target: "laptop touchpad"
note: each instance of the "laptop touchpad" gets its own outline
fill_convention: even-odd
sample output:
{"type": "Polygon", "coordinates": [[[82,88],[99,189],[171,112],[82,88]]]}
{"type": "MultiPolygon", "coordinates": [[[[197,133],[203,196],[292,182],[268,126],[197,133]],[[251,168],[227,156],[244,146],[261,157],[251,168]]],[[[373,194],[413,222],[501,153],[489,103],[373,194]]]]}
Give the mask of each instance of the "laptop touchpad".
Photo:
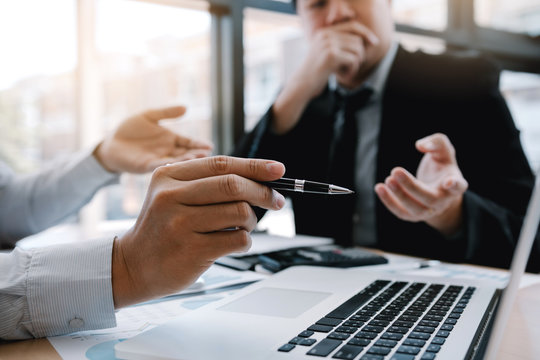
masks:
{"type": "Polygon", "coordinates": [[[261,288],[228,304],[221,306],[218,310],[242,313],[247,313],[261,315],[290,318],[297,317],[332,294],[328,293],[278,288],[261,288]]]}

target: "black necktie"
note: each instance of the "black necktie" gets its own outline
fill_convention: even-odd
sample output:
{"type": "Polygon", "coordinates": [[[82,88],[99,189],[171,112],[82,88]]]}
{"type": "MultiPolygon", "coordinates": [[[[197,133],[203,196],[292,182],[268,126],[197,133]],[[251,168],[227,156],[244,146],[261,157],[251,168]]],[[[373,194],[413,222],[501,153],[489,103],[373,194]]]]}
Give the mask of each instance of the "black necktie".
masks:
{"type": "Polygon", "coordinates": [[[332,146],[330,150],[330,159],[329,180],[334,184],[352,189],[355,187],[355,173],[356,151],[358,140],[358,131],[356,115],[357,111],[366,105],[374,91],[370,88],[364,87],[359,90],[345,96],[335,93],[336,97],[336,113],[332,146]]]}

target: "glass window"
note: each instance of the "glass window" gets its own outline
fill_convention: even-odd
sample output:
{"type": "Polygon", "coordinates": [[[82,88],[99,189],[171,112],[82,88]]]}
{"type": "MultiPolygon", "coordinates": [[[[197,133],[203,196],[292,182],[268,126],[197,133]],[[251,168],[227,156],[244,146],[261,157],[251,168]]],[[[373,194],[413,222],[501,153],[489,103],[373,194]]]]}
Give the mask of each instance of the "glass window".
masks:
{"type": "Polygon", "coordinates": [[[71,152],[77,147],[75,134],[76,122],[75,72],[77,53],[76,44],[75,1],[57,0],[20,0],[0,2],[0,44],[2,44],[2,57],[0,71],[0,131],[2,139],[0,143],[0,158],[19,172],[27,172],[35,170],[42,164],[71,152]]]}
{"type": "MultiPolygon", "coordinates": [[[[101,121],[105,130],[115,126],[126,117],[147,109],[182,104],[188,107],[188,113],[177,121],[164,122],[166,126],[185,135],[211,140],[212,135],[211,120],[210,71],[210,30],[211,20],[208,11],[201,7],[201,2],[196,0],[182,2],[182,6],[193,4],[193,8],[176,7],[129,0],[101,0],[97,2],[96,21],[96,57],[102,100],[97,101],[96,106],[101,106],[101,115],[97,121],[101,121]]],[[[149,176],[124,175],[122,179],[122,186],[107,188],[107,219],[117,219],[136,216],[141,207],[149,176]]]]}
{"type": "Polygon", "coordinates": [[[447,27],[447,0],[400,0],[398,1],[392,1],[393,15],[396,23],[422,28],[430,30],[441,31],[447,27]]]}
{"type": "Polygon", "coordinates": [[[303,56],[305,45],[299,20],[296,16],[292,15],[279,14],[274,12],[259,10],[249,8],[244,11],[244,55],[245,77],[245,110],[246,118],[245,125],[246,131],[251,130],[273,102],[280,88],[296,67],[303,56]]]}
{"type": "Polygon", "coordinates": [[[501,91],[506,99],[517,126],[521,131],[521,137],[523,146],[533,168],[535,170],[540,168],[540,122],[538,116],[540,113],[540,75],[536,74],[523,73],[504,71],[501,76],[501,91]]]}
{"type": "Polygon", "coordinates": [[[400,44],[406,49],[411,52],[415,51],[420,50],[427,53],[436,54],[440,54],[446,50],[446,44],[444,40],[437,38],[418,35],[399,32],[397,32],[396,37],[400,44]]]}
{"type": "Polygon", "coordinates": [[[537,0],[475,0],[475,19],[478,24],[483,27],[495,28],[495,29],[527,34],[532,36],[536,36],[540,35],[540,2],[537,0]]]}

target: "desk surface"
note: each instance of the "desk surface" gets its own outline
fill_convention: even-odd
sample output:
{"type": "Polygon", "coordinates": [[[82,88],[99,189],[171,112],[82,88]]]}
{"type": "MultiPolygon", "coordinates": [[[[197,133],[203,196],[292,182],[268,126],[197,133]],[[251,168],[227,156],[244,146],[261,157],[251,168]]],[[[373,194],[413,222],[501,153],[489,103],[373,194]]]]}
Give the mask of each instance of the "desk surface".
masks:
{"type": "MultiPolygon", "coordinates": [[[[511,317],[508,324],[507,329],[500,347],[499,360],[529,360],[538,359],[538,354],[540,354],[540,328],[540,284],[535,284],[519,290],[519,294],[514,305],[511,317]]],[[[16,360],[34,359],[38,358],[47,360],[52,359],[56,360],[61,359],[47,339],[38,339],[9,343],[0,345],[0,360],[16,360]]]]}

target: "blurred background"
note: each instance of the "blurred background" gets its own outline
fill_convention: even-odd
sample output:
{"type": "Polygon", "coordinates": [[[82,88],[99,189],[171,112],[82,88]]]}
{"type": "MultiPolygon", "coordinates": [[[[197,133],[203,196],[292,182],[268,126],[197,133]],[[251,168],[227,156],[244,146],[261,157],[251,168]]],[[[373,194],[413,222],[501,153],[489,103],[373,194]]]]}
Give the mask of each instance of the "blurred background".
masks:
{"type": "MultiPolygon", "coordinates": [[[[168,123],[171,129],[190,136],[212,140],[216,145],[216,153],[228,153],[242,134],[251,129],[273,101],[280,87],[295,68],[304,51],[301,25],[288,1],[263,0],[18,0],[0,2],[0,43],[2,47],[0,62],[0,157],[20,173],[29,172],[81,149],[89,149],[122,120],[145,109],[180,104],[188,105],[188,114],[180,120],[168,123]]],[[[493,57],[504,69],[500,85],[520,130],[527,155],[534,169],[540,167],[540,0],[392,0],[400,42],[407,48],[437,53],[447,51],[481,52],[493,57]]],[[[83,222],[89,230],[101,222],[135,218],[144,198],[149,176],[123,175],[120,184],[104,189],[72,222],[83,222]]]]}

